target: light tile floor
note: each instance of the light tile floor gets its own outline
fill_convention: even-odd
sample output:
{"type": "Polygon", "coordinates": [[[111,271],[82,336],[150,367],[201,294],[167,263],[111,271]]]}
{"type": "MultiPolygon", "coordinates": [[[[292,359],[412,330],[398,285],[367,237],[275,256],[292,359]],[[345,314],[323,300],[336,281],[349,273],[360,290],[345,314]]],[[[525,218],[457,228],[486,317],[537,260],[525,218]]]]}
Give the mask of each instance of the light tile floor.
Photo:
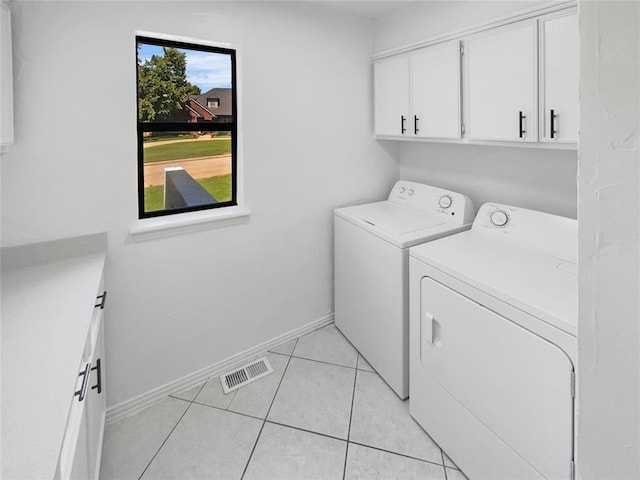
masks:
{"type": "Polygon", "coordinates": [[[387,479],[464,480],[464,475],[410,416],[407,401],[401,401],[334,325],[330,325],[266,353],[274,372],[227,395],[223,393],[218,376],[198,386],[168,397],[140,413],[106,427],[100,480],[154,479],[295,480],[387,479]]]}

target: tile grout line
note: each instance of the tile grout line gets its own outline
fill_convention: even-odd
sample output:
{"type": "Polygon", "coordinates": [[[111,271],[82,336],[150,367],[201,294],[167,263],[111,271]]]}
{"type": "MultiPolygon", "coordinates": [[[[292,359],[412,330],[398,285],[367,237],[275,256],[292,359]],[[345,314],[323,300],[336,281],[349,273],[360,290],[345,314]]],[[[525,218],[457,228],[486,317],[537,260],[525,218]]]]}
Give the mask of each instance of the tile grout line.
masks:
{"type": "Polygon", "coordinates": [[[298,337],[295,344],[291,355],[290,355],[282,375],[265,416],[259,432],[257,436],[240,478],[240,480],[243,480],[246,473],[249,465],[251,461],[261,435],[267,422],[267,417],[268,417],[275,400],[285,376],[293,356],[293,352],[298,342],[299,337],[298,337]]]}
{"type": "Polygon", "coordinates": [[[294,358],[303,360],[316,362],[328,365],[346,368],[354,370],[367,371],[371,373],[375,373],[377,372],[357,368],[357,360],[356,363],[356,367],[349,366],[341,364],[320,360],[309,358],[294,355],[290,355],[294,358]]]}
{"type": "Polygon", "coordinates": [[[233,410],[229,410],[226,408],[221,407],[204,403],[196,401],[192,402],[197,405],[214,409],[238,415],[249,418],[260,420],[264,420],[263,418],[248,414],[242,412],[238,412],[233,410]]]}
{"type": "Polygon", "coordinates": [[[444,454],[444,452],[441,447],[440,449],[441,455],[443,468],[444,472],[444,480],[448,480],[447,467],[446,469],[444,454]]]}
{"type": "Polygon", "coordinates": [[[268,349],[266,353],[271,354],[283,356],[290,357],[291,355],[283,353],[273,351],[269,350],[268,349]]]}
{"type": "Polygon", "coordinates": [[[224,409],[225,411],[229,411],[229,409],[234,400],[237,395],[237,391],[238,393],[239,389],[237,389],[230,393],[232,393],[232,398],[224,409]]]}
{"type": "Polygon", "coordinates": [[[397,452],[378,447],[377,446],[369,445],[360,442],[354,441],[350,441],[350,443],[360,446],[388,453],[410,459],[433,465],[439,466],[445,468],[443,464],[439,463],[436,461],[432,461],[397,452]]]}
{"type": "MultiPolygon", "coordinates": [[[[144,475],[160,452],[168,440],[182,420],[193,404],[196,398],[202,390],[206,384],[208,380],[206,380],[198,391],[193,400],[189,401],[189,405],[187,406],[185,410],[171,430],[155,453],[150,460],[144,469],[138,477],[138,480],[141,480],[144,475]]],[[[185,401],[187,400],[181,399],[176,399],[179,400],[185,401]]]]}
{"type": "Polygon", "coordinates": [[[310,430],[295,426],[270,420],[266,420],[266,423],[283,427],[296,430],[302,432],[307,433],[342,442],[348,442],[343,438],[342,438],[319,432],[310,430]]]}
{"type": "Polygon", "coordinates": [[[352,397],[349,421],[345,453],[345,457],[343,471],[343,480],[347,479],[346,478],[346,472],[350,440],[350,434],[353,416],[353,411],[355,400],[356,387],[357,383],[358,371],[357,365],[358,366],[360,355],[358,351],[358,357],[356,363],[356,368],[354,377],[352,397]]]}

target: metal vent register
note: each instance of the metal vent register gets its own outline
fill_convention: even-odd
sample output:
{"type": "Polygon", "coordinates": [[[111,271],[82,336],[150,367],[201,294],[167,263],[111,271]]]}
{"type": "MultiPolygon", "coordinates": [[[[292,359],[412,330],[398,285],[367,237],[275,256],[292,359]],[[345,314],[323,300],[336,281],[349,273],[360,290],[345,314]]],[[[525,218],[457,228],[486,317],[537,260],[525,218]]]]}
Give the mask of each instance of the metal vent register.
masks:
{"type": "Polygon", "coordinates": [[[274,372],[267,358],[263,357],[251,363],[220,376],[221,384],[225,394],[229,393],[251,382],[274,372]]]}

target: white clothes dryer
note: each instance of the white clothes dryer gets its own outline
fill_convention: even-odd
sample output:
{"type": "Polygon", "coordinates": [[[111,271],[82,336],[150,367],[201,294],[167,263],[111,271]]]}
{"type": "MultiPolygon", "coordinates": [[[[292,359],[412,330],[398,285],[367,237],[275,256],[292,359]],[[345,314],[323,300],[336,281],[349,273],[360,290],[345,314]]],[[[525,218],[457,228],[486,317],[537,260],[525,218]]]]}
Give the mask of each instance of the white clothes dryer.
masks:
{"type": "Polygon", "coordinates": [[[410,252],[410,380],[411,388],[410,413],[465,473],[471,479],[572,479],[574,471],[575,372],[577,363],[577,221],[571,219],[525,209],[492,203],[482,205],[470,231],[412,248],[410,252]]]}
{"type": "Polygon", "coordinates": [[[397,394],[402,399],[409,395],[409,326],[409,295],[408,291],[409,247],[469,229],[474,217],[474,210],[471,200],[462,194],[414,182],[398,181],[391,191],[387,200],[374,203],[336,209],[334,217],[335,275],[335,324],[397,394]]]}

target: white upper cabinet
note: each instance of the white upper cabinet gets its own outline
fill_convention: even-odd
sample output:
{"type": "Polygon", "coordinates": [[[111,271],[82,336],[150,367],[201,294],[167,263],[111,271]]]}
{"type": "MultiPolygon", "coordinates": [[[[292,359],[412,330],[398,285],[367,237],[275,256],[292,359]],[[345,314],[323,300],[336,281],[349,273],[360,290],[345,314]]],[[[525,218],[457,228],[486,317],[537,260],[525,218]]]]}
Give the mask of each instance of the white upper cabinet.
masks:
{"type": "Polygon", "coordinates": [[[579,46],[578,15],[575,13],[558,17],[544,18],[540,21],[540,45],[541,67],[540,81],[541,109],[540,113],[541,121],[541,141],[550,142],[577,142],[579,121],[579,46]]]}
{"type": "Polygon", "coordinates": [[[400,139],[415,139],[459,143],[511,145],[524,144],[564,149],[576,148],[579,126],[579,45],[578,16],[575,5],[570,2],[559,2],[555,5],[549,4],[463,31],[441,36],[431,41],[405,47],[394,52],[383,52],[374,62],[375,135],[379,138],[400,139]]]}
{"type": "Polygon", "coordinates": [[[458,41],[444,45],[420,49],[413,53],[411,58],[412,128],[412,133],[418,137],[431,138],[460,138],[461,134],[460,77],[460,45],[458,41]]]}
{"type": "Polygon", "coordinates": [[[410,101],[409,90],[409,56],[405,55],[382,60],[374,64],[374,91],[375,131],[376,135],[397,136],[408,135],[410,131],[409,126],[410,101]]]}
{"type": "Polygon", "coordinates": [[[2,0],[0,3],[0,148],[3,148],[13,143],[13,89],[12,66],[11,24],[11,15],[9,5],[2,0]]]}
{"type": "Polygon", "coordinates": [[[461,127],[460,112],[460,49],[458,41],[441,45],[419,49],[409,54],[382,59],[374,64],[375,114],[375,134],[381,136],[435,138],[460,138],[461,127]]]}
{"type": "Polygon", "coordinates": [[[474,140],[519,141],[537,142],[537,71],[536,64],[537,30],[535,21],[528,21],[504,28],[482,33],[469,39],[465,53],[467,61],[467,88],[468,116],[467,129],[469,138],[474,140]]]}

